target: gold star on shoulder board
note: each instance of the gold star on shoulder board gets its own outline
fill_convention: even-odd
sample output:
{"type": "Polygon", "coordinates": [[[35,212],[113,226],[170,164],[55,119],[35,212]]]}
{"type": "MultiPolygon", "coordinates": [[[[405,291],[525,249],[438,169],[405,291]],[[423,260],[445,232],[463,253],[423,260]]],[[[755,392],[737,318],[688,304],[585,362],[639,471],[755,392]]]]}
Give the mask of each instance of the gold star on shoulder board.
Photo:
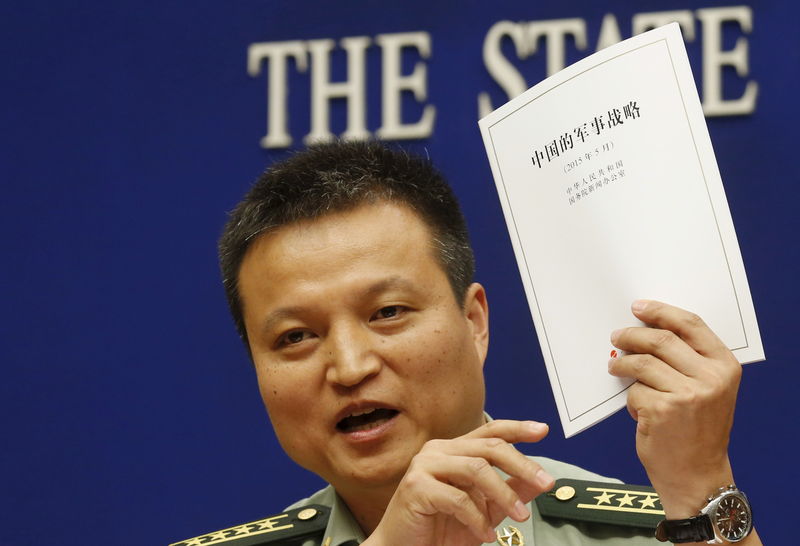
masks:
{"type": "Polygon", "coordinates": [[[640,501],[639,501],[641,505],[641,508],[645,508],[647,507],[655,509],[655,507],[656,497],[651,496],[647,496],[646,498],[640,501]]]}
{"type": "Polygon", "coordinates": [[[611,501],[615,495],[613,494],[609,494],[607,491],[603,491],[602,495],[592,497],[598,501],[598,505],[603,504],[611,504],[611,501]]]}
{"type": "Polygon", "coordinates": [[[631,506],[632,508],[633,504],[632,501],[637,497],[629,495],[631,494],[625,493],[626,494],[622,497],[618,499],[619,505],[620,507],[625,506],[631,506]]]}
{"type": "Polygon", "coordinates": [[[229,537],[225,533],[225,531],[217,531],[206,536],[212,541],[214,541],[223,540],[229,537]]]}

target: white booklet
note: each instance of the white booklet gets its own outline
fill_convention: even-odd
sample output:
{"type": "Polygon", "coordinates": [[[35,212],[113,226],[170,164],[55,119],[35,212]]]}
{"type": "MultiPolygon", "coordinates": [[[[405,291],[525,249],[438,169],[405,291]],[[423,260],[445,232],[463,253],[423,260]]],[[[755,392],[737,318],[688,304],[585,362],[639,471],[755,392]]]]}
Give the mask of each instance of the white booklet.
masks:
{"type": "Polygon", "coordinates": [[[630,312],[630,303],[639,298],[660,300],[698,313],[743,363],[765,359],[745,271],[715,157],[678,24],[670,24],[601,50],[545,80],[483,118],[479,123],[561,420],[567,438],[623,408],[631,381],[610,376],[606,366],[612,350],[609,335],[616,328],[641,324],[630,312]]]}

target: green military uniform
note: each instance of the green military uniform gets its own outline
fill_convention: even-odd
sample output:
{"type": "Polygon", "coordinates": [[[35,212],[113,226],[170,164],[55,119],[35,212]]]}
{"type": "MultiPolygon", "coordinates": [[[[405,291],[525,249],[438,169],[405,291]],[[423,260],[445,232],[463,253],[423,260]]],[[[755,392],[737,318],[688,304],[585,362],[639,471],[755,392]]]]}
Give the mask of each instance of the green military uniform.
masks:
{"type": "MultiPolygon", "coordinates": [[[[543,457],[531,458],[557,480],[552,491],[541,495],[527,506],[533,515],[522,523],[507,518],[496,527],[497,540],[492,546],[592,546],[634,546],[659,544],[654,537],[655,526],[663,516],[657,495],[652,488],[625,485],[574,466],[543,457]]],[[[366,538],[349,509],[332,487],[328,486],[310,497],[294,503],[284,513],[182,541],[170,546],[256,546],[274,544],[297,546],[357,546],[366,538]]]]}
{"type": "MultiPolygon", "coordinates": [[[[551,492],[541,495],[527,506],[532,515],[527,521],[520,522],[507,518],[496,527],[497,541],[485,546],[633,546],[662,544],[654,538],[655,526],[664,516],[658,497],[652,488],[626,485],[619,481],[587,471],[579,467],[544,457],[529,457],[556,479],[556,485],[551,492]]],[[[316,493],[289,506],[284,513],[265,519],[183,541],[169,546],[255,546],[270,544],[298,546],[356,546],[367,539],[345,503],[330,485],[316,493]]],[[[493,419],[484,413],[487,422],[493,419]]],[[[498,471],[505,478],[509,477],[498,471]]]]}
{"type": "MultiPolygon", "coordinates": [[[[528,505],[532,515],[527,521],[521,523],[507,518],[497,527],[498,539],[493,546],[500,544],[526,546],[569,546],[576,545],[631,546],[660,544],[653,536],[654,523],[651,527],[634,527],[630,525],[632,518],[638,517],[635,511],[614,512],[618,502],[639,511],[644,502],[651,522],[659,519],[657,499],[654,493],[638,493],[614,480],[608,479],[575,466],[543,457],[531,457],[556,479],[565,478],[607,483],[613,487],[606,490],[598,487],[594,488],[600,501],[590,500],[594,504],[609,508],[602,510],[587,510],[577,515],[581,520],[572,519],[576,512],[574,503],[569,508],[569,499],[565,500],[563,514],[559,517],[543,517],[539,507],[541,503],[533,502],[528,505]],[[610,521],[614,523],[596,523],[601,521],[610,521]]],[[[348,546],[361,543],[366,538],[350,511],[332,487],[328,486],[308,498],[295,503],[286,510],[296,509],[311,504],[331,507],[330,516],[324,533],[302,542],[302,546],[348,546]]],[[[559,506],[562,501],[553,499],[552,504],[559,506]]]]}

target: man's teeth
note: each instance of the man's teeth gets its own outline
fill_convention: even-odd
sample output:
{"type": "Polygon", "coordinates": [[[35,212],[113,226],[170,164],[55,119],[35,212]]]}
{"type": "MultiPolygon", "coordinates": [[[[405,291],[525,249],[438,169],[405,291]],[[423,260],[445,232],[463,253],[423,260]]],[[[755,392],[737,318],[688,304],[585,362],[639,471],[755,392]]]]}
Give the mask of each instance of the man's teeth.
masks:
{"type": "Polygon", "coordinates": [[[348,428],[349,432],[363,431],[372,429],[377,427],[381,425],[389,420],[389,418],[382,418],[375,421],[358,425],[348,428]]]}
{"type": "Polygon", "coordinates": [[[336,425],[338,429],[349,432],[369,430],[381,425],[392,419],[399,412],[385,408],[370,408],[372,409],[355,410],[336,425]]]}
{"type": "Polygon", "coordinates": [[[373,409],[366,409],[362,411],[357,410],[349,415],[349,417],[356,417],[361,415],[365,415],[369,413],[371,413],[375,411],[374,407],[373,409]]]}

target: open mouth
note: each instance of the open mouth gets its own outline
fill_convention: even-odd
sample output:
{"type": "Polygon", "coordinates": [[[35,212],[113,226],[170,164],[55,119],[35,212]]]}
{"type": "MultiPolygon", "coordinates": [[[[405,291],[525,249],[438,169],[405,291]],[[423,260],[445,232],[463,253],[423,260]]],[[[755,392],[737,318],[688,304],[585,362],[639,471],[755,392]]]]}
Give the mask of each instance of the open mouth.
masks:
{"type": "Polygon", "coordinates": [[[397,410],[386,409],[382,408],[374,408],[362,412],[357,411],[339,421],[336,426],[339,431],[346,432],[355,432],[369,430],[377,427],[392,419],[398,414],[397,410]]]}

